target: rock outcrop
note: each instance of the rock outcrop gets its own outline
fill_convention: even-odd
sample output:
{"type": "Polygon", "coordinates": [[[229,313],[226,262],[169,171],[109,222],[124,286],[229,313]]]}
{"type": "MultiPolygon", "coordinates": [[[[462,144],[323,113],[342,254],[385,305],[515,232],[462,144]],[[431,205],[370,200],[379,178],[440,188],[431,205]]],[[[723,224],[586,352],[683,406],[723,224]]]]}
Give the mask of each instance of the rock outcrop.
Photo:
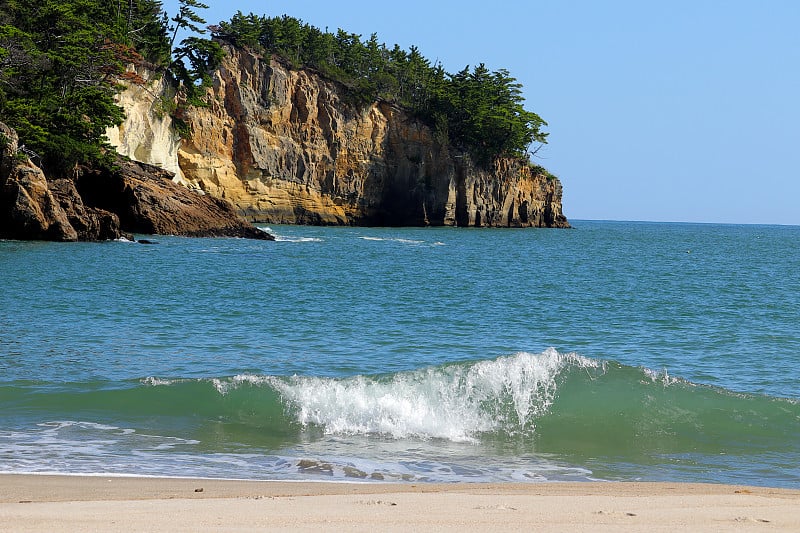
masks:
{"type": "Polygon", "coordinates": [[[242,220],[229,203],[197,192],[173,182],[173,174],[162,169],[141,163],[119,160],[120,171],[109,172],[85,168],[79,169],[69,178],[48,178],[43,171],[19,150],[17,133],[0,122],[0,219],[0,238],[65,241],[117,239],[123,237],[132,239],[132,233],[164,234],[195,236],[230,236],[263,239],[275,238],[242,220]]]}
{"type": "Polygon", "coordinates": [[[254,227],[238,216],[233,206],[227,201],[191,190],[173,180],[174,176],[171,172],[139,162],[119,160],[120,172],[85,171],[76,181],[83,197],[96,206],[114,212],[119,218],[121,226],[127,231],[135,233],[208,237],[236,237],[269,240],[274,240],[273,236],[254,227]]]}
{"type": "Polygon", "coordinates": [[[77,231],[71,224],[66,213],[57,199],[41,169],[32,163],[28,157],[18,150],[18,137],[15,131],[4,124],[0,122],[0,238],[66,241],[76,241],[80,237],[77,231]]]}
{"type": "Polygon", "coordinates": [[[225,45],[226,56],[209,91],[209,107],[187,107],[180,118],[191,133],[181,142],[160,132],[165,123],[156,121],[161,96],[156,85],[123,98],[129,118],[112,136],[121,150],[130,157],[170,168],[178,167],[186,183],[213,196],[231,201],[242,215],[254,222],[303,224],[509,226],[569,227],[561,207],[562,188],[559,180],[516,159],[498,160],[490,171],[475,166],[466,154],[438,141],[430,128],[390,103],[378,102],[364,106],[351,103],[346,88],[309,70],[292,70],[274,58],[266,58],[225,45]],[[172,140],[178,150],[166,147],[158,153],[176,155],[165,164],[146,155],[157,138],[172,140]]]}

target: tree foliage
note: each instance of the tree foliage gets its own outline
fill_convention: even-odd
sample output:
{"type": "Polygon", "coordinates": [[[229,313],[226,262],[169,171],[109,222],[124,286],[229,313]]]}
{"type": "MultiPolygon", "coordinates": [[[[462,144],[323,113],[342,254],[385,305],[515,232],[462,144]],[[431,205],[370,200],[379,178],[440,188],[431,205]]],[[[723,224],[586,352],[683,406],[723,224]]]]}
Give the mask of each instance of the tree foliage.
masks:
{"type": "Polygon", "coordinates": [[[188,101],[194,105],[204,105],[200,96],[203,88],[210,84],[210,72],[218,66],[224,54],[218,42],[199,37],[207,32],[202,26],[206,21],[198,14],[197,9],[208,9],[207,5],[195,0],[179,0],[179,9],[177,14],[170,19],[173,25],[168,27],[172,33],[169,48],[172,52],[171,59],[167,70],[171,73],[178,83],[182,84],[188,101]],[[176,39],[180,31],[193,33],[179,42],[179,46],[175,46],[176,39]]]}
{"type": "MultiPolygon", "coordinates": [[[[160,0],[0,0],[0,119],[19,131],[21,142],[41,155],[45,167],[52,172],[64,172],[81,163],[101,163],[110,161],[105,129],[122,121],[123,112],[113,101],[127,63],[145,62],[169,75],[180,85],[187,104],[202,105],[203,88],[210,82],[209,74],[220,62],[223,52],[217,41],[203,37],[205,20],[198,14],[208,6],[197,0],[180,0],[177,14],[165,14],[160,0]]],[[[531,144],[546,142],[545,123],[536,113],[525,110],[520,84],[505,70],[491,71],[482,64],[450,74],[438,63],[431,63],[415,46],[405,51],[397,45],[389,48],[373,34],[366,38],[340,29],[335,33],[324,31],[290,16],[270,17],[238,13],[229,21],[212,27],[215,37],[265,54],[277,54],[296,67],[311,67],[349,87],[353,102],[363,104],[382,99],[403,106],[433,127],[439,139],[469,150],[477,162],[487,164],[500,155],[525,156],[531,144]]]]}
{"type": "MultiPolygon", "coordinates": [[[[122,121],[123,111],[113,101],[119,88],[118,81],[130,62],[149,62],[152,66],[174,73],[174,77],[191,87],[189,92],[205,79],[209,68],[219,61],[221,52],[217,44],[195,36],[186,37],[173,51],[174,28],[181,25],[179,20],[173,28],[159,0],[0,0],[0,119],[16,129],[22,143],[39,154],[46,169],[56,173],[65,172],[79,163],[108,164],[111,159],[105,135],[106,128],[122,121]]],[[[193,0],[181,0],[190,11],[203,6],[193,0]]],[[[182,11],[176,18],[190,16],[182,11]]]]}
{"type": "Polygon", "coordinates": [[[232,19],[214,28],[214,35],[235,45],[249,48],[259,53],[279,55],[296,67],[311,67],[351,88],[357,102],[367,103],[380,98],[403,106],[435,128],[438,137],[469,150],[478,162],[488,165],[495,157],[505,155],[526,157],[531,143],[545,143],[547,135],[541,128],[547,124],[535,113],[525,110],[521,86],[507,70],[489,71],[483,63],[451,75],[438,63],[433,64],[413,45],[407,52],[396,45],[392,49],[379,42],[375,33],[363,41],[362,36],[339,29],[336,33],[321,30],[290,16],[270,17],[238,12],[232,19]]]}

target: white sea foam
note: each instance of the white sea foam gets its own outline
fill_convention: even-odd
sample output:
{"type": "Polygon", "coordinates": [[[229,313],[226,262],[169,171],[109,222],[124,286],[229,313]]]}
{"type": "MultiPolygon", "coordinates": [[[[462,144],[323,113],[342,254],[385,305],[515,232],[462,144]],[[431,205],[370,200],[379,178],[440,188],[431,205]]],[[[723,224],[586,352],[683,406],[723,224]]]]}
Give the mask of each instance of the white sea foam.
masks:
{"type": "Polygon", "coordinates": [[[261,230],[274,236],[276,242],[300,243],[311,242],[324,242],[324,239],[316,237],[307,237],[292,235],[281,235],[275,232],[271,227],[267,226],[257,226],[257,229],[261,230]]]}
{"type": "Polygon", "coordinates": [[[669,386],[682,381],[678,378],[670,376],[666,368],[660,371],[653,370],[648,368],[642,368],[643,372],[648,379],[654,383],[658,383],[665,386],[669,386]]]}
{"type": "Polygon", "coordinates": [[[166,436],[159,436],[140,433],[133,429],[86,421],[57,420],[40,423],[26,430],[0,431],[0,469],[20,472],[46,471],[52,469],[59,471],[74,471],[73,465],[112,465],[119,457],[131,455],[130,443],[135,442],[141,450],[150,451],[172,450],[178,447],[196,445],[198,441],[166,436]]]}
{"type": "Polygon", "coordinates": [[[416,245],[425,243],[425,241],[421,240],[408,239],[400,238],[385,238],[365,236],[361,236],[360,239],[368,241],[383,242],[395,242],[403,244],[412,244],[416,245]]]}
{"type": "Polygon", "coordinates": [[[227,379],[212,378],[210,381],[218,393],[224,396],[228,394],[232,390],[234,390],[243,384],[260,385],[265,383],[269,384],[267,377],[247,374],[243,374],[241,375],[237,375],[231,378],[227,379]]]}
{"type": "MultiPolygon", "coordinates": [[[[91,433],[61,433],[56,439],[35,430],[20,432],[0,430],[0,473],[13,473],[190,478],[220,478],[222,473],[225,479],[266,479],[291,481],[388,482],[517,481],[528,482],[535,481],[588,479],[592,472],[543,457],[496,457],[474,456],[474,447],[455,443],[419,442],[411,449],[380,445],[368,439],[335,437],[298,444],[294,450],[284,450],[278,455],[262,449],[255,453],[210,452],[196,448],[197,441],[138,434],[132,431],[124,435],[113,429],[101,430],[85,423],[76,423],[73,428],[91,433]],[[107,440],[95,440],[90,437],[94,430],[109,434],[107,440]]],[[[72,426],[67,422],[59,427],[66,429],[72,426]]]]}
{"type": "Polygon", "coordinates": [[[176,381],[174,380],[162,379],[150,376],[140,380],[140,383],[146,386],[165,386],[172,385],[176,381]]]}
{"type": "Polygon", "coordinates": [[[311,237],[289,236],[275,235],[275,241],[278,242],[300,243],[313,242],[324,242],[322,238],[311,237]]]}
{"type": "Polygon", "coordinates": [[[214,387],[221,395],[225,396],[228,392],[231,387],[234,386],[230,381],[218,379],[219,378],[214,378],[210,381],[214,387]]]}
{"type": "Polygon", "coordinates": [[[383,379],[367,376],[339,379],[312,377],[294,377],[288,380],[271,377],[239,376],[233,381],[254,383],[266,381],[292,406],[300,423],[321,426],[329,434],[382,434],[398,438],[414,437],[447,439],[455,442],[473,441],[478,434],[491,431],[523,432],[532,430],[535,419],[548,410],[555,396],[559,374],[568,367],[597,367],[601,362],[570,354],[561,354],[552,348],[540,354],[521,353],[488,361],[469,364],[455,364],[392,375],[383,379]]]}

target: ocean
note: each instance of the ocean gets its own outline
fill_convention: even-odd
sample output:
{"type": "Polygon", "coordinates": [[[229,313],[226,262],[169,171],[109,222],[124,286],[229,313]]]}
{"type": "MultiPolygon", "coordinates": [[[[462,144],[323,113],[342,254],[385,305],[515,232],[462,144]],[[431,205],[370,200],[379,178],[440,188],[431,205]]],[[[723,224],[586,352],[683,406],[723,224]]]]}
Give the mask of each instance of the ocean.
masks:
{"type": "Polygon", "coordinates": [[[157,244],[0,242],[0,472],[382,482],[514,482],[618,480],[712,482],[800,488],[800,226],[771,226],[573,221],[573,230],[271,226],[277,242],[156,236],[157,244]]]}

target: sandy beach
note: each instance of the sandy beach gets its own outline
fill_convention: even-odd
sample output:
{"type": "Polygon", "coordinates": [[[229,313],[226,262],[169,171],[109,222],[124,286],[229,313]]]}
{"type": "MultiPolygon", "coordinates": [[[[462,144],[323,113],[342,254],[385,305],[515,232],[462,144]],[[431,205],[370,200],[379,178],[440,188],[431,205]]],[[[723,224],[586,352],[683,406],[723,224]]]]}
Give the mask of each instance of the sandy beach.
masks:
{"type": "Polygon", "coordinates": [[[647,483],[450,484],[446,485],[279,482],[82,476],[19,475],[0,475],[0,523],[4,531],[267,531],[271,530],[402,531],[418,530],[455,531],[673,531],[800,531],[800,491],[795,490],[704,484],[647,483]]]}

